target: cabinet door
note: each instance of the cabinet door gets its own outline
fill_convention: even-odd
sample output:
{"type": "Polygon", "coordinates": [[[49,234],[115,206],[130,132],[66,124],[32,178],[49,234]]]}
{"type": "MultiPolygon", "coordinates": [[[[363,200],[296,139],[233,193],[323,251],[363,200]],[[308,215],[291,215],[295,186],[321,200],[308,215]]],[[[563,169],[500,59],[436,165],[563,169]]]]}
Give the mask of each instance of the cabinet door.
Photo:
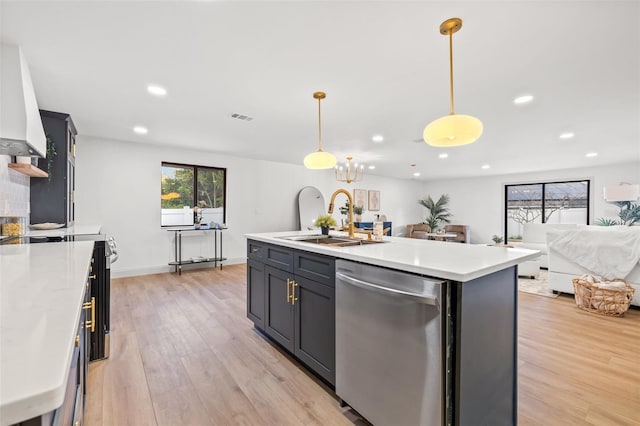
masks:
{"type": "Polygon", "coordinates": [[[300,276],[295,276],[295,295],[297,299],[294,303],[295,311],[295,345],[294,352],[296,356],[313,370],[332,384],[335,384],[335,289],[300,276]]]}
{"type": "Polygon", "coordinates": [[[255,325],[261,329],[265,327],[264,315],[265,311],[265,265],[258,261],[251,259],[247,260],[247,317],[253,321],[255,325]]]}
{"type": "Polygon", "coordinates": [[[264,331],[272,338],[293,353],[294,324],[293,326],[293,306],[287,298],[287,294],[289,289],[288,280],[293,278],[292,274],[269,266],[265,266],[265,284],[266,288],[265,295],[266,298],[265,325],[264,331]]]}

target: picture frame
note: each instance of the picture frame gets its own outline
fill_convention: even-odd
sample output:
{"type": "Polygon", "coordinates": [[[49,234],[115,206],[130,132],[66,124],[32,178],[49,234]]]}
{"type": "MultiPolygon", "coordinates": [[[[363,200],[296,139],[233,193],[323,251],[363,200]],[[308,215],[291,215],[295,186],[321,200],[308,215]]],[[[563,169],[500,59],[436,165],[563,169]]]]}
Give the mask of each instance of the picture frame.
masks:
{"type": "Polygon", "coordinates": [[[379,211],[380,209],[380,191],[378,190],[369,190],[368,193],[368,209],[366,210],[373,211],[379,211]]]}
{"type": "Polygon", "coordinates": [[[354,189],[353,194],[354,202],[354,206],[358,206],[364,209],[365,209],[367,202],[367,190],[363,189],[354,189]]]}

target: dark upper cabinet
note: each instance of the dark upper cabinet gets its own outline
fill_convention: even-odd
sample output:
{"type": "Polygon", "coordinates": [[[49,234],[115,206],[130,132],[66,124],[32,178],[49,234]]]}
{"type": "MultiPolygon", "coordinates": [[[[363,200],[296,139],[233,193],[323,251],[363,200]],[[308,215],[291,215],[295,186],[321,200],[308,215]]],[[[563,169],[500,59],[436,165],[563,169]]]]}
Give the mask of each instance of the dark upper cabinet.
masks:
{"type": "Polygon", "coordinates": [[[45,134],[52,143],[47,142],[47,158],[39,158],[38,167],[50,173],[48,178],[31,180],[30,187],[31,223],[54,222],[72,226],[75,218],[75,146],[76,128],[69,114],[40,110],[41,117],[45,134]],[[51,154],[55,151],[55,155],[51,154]]]}

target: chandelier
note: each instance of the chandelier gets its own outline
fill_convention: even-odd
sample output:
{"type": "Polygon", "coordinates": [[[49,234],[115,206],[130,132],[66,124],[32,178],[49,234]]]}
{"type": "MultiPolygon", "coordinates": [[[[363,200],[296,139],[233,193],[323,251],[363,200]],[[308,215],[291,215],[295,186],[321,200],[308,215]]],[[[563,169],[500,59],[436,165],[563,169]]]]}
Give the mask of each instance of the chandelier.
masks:
{"type": "Polygon", "coordinates": [[[364,165],[360,165],[356,164],[352,166],[352,157],[348,155],[347,160],[344,166],[338,165],[335,166],[335,172],[337,181],[349,183],[358,181],[362,179],[364,171],[364,165]]]}
{"type": "Polygon", "coordinates": [[[465,115],[455,114],[454,109],[454,102],[453,63],[453,34],[461,29],[462,25],[462,20],[458,18],[450,18],[442,23],[440,27],[440,33],[449,36],[449,41],[450,87],[450,111],[449,115],[444,116],[433,121],[426,126],[423,135],[425,142],[430,145],[438,147],[449,147],[470,144],[477,140],[481,135],[483,131],[483,126],[481,121],[473,116],[465,115]]]}

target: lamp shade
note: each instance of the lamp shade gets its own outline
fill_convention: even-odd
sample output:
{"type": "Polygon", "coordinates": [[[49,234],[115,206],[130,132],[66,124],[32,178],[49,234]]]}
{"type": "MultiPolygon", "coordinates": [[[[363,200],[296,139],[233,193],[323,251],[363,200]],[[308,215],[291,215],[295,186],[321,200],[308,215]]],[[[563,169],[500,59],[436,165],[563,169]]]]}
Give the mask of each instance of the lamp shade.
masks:
{"type": "Polygon", "coordinates": [[[306,168],[311,169],[329,169],[335,167],[337,161],[336,157],[332,154],[324,151],[319,150],[308,155],[304,159],[304,164],[306,168]]]}
{"type": "Polygon", "coordinates": [[[609,202],[630,201],[636,201],[640,196],[640,185],[638,184],[633,185],[629,184],[622,184],[620,185],[608,186],[603,188],[604,196],[605,201],[609,202]]]}
{"type": "Polygon", "coordinates": [[[428,124],[424,130],[423,137],[427,144],[438,147],[447,147],[464,145],[472,143],[478,139],[482,134],[483,130],[483,126],[481,121],[473,116],[456,114],[451,114],[435,120],[428,124]]]}

